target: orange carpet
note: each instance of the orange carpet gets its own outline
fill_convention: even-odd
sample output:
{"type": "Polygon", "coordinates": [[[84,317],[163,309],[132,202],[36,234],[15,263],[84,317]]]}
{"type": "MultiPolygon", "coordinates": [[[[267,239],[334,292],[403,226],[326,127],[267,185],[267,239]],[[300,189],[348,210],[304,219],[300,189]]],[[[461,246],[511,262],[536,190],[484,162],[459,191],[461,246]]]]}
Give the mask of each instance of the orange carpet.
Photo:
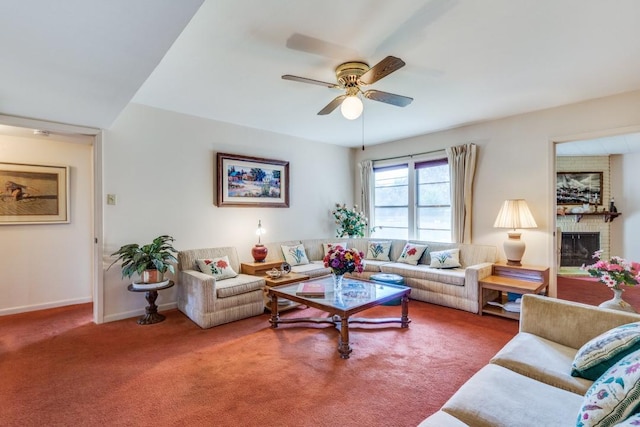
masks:
{"type": "MultiPolygon", "coordinates": [[[[370,326],[351,330],[353,352],[350,359],[342,361],[336,351],[338,331],[328,326],[304,327],[286,324],[275,330],[269,328],[267,314],[206,330],[202,330],[177,310],[168,311],[166,321],[154,325],[138,326],[134,318],[95,326],[91,320],[91,304],[86,304],[0,317],[0,425],[5,426],[344,426],[414,426],[437,409],[474,373],[484,365],[517,331],[517,321],[491,316],[481,316],[412,300],[410,304],[411,328],[370,326]]],[[[398,316],[400,306],[383,306],[362,313],[371,316],[398,316]]],[[[288,312],[286,316],[319,315],[313,308],[288,312]]]]}

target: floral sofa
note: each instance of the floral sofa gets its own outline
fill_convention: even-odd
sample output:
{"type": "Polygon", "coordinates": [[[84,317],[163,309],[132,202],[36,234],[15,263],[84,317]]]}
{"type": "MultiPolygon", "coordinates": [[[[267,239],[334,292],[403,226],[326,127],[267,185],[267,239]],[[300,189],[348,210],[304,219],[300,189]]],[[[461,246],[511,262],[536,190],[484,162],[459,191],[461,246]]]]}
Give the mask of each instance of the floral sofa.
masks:
{"type": "Polygon", "coordinates": [[[439,410],[420,423],[420,427],[490,426],[494,427],[531,426],[627,426],[640,425],[640,416],[637,412],[640,407],[640,322],[640,314],[618,311],[536,295],[528,294],[523,296],[519,333],[494,356],[489,363],[472,376],[439,410]]]}
{"type": "Polygon", "coordinates": [[[267,261],[288,261],[292,266],[292,271],[306,274],[312,277],[329,274],[330,270],[324,267],[322,260],[329,244],[345,244],[349,248],[354,248],[365,254],[365,264],[363,273],[352,273],[353,277],[368,278],[377,273],[388,273],[403,276],[405,285],[412,288],[410,298],[463,310],[478,314],[478,280],[491,275],[492,265],[497,259],[497,248],[492,246],[421,241],[411,241],[377,238],[333,238],[331,239],[312,239],[277,242],[264,244],[268,250],[267,261]],[[459,262],[459,266],[437,263],[434,254],[454,254],[459,262]],[[424,246],[424,252],[416,253],[413,259],[402,259],[407,244],[422,249],[424,246]],[[300,261],[292,255],[299,250],[301,246],[304,250],[304,256],[300,261]],[[376,248],[382,251],[377,253],[376,248]]]}

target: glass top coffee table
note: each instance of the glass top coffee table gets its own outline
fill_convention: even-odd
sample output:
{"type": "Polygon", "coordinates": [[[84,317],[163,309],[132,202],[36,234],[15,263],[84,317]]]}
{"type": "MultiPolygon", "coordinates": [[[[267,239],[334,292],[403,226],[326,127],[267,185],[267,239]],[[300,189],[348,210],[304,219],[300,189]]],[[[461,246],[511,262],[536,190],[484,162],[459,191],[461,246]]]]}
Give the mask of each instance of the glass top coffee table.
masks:
{"type": "Polygon", "coordinates": [[[408,304],[411,288],[404,286],[374,282],[351,278],[345,278],[343,282],[343,290],[334,293],[332,276],[327,276],[300,283],[271,287],[268,291],[268,295],[271,300],[271,307],[277,307],[272,311],[270,320],[272,328],[277,328],[279,324],[298,323],[332,324],[340,331],[338,350],[341,358],[348,359],[352,350],[349,343],[349,325],[357,323],[366,324],[400,323],[401,328],[408,328],[410,321],[408,314],[408,304]],[[318,317],[292,318],[280,319],[278,311],[278,298],[282,298],[300,303],[327,312],[330,317],[318,317]],[[396,318],[350,318],[354,314],[399,298],[401,299],[401,316],[396,318]],[[323,284],[325,289],[324,296],[318,297],[310,297],[297,295],[300,286],[306,283],[318,283],[323,284]]]}

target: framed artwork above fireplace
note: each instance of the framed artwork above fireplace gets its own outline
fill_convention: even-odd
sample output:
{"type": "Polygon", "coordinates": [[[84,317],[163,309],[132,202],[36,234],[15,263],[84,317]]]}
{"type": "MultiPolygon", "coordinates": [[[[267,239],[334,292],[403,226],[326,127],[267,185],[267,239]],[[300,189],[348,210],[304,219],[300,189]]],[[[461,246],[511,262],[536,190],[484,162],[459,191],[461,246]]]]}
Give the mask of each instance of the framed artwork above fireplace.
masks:
{"type": "Polygon", "coordinates": [[[556,191],[557,205],[581,205],[585,204],[602,205],[603,172],[557,172],[556,191]]]}

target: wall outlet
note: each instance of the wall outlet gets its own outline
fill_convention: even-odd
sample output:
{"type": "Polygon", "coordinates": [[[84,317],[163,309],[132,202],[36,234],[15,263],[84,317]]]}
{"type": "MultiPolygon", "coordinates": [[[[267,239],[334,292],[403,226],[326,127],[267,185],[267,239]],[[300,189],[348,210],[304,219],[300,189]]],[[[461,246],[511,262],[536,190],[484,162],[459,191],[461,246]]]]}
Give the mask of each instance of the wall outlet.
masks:
{"type": "Polygon", "coordinates": [[[107,194],[107,204],[110,205],[116,205],[116,195],[114,194],[107,194]]]}

